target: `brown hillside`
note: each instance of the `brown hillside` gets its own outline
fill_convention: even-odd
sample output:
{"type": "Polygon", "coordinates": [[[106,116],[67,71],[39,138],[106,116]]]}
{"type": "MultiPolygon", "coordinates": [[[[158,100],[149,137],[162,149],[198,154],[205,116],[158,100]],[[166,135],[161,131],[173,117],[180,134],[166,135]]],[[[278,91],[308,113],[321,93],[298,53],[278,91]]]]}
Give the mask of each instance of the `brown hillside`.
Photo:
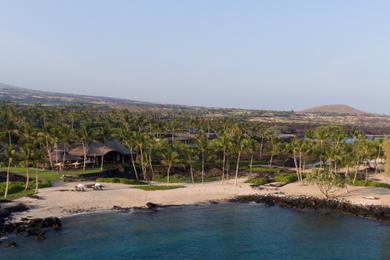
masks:
{"type": "Polygon", "coordinates": [[[365,115],[369,114],[369,113],[359,110],[347,105],[337,104],[335,105],[325,105],[311,108],[300,111],[303,113],[323,113],[336,114],[355,115],[365,115]]]}

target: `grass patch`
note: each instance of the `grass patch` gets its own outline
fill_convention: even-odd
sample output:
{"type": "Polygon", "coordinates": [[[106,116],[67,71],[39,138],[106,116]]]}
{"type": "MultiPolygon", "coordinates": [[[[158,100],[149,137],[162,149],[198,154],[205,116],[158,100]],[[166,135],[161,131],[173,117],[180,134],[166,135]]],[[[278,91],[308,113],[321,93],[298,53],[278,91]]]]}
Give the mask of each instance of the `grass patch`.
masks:
{"type": "Polygon", "coordinates": [[[265,177],[254,177],[256,178],[251,178],[245,181],[245,183],[247,183],[251,184],[255,186],[263,185],[268,183],[268,179],[265,177]]]}
{"type": "Polygon", "coordinates": [[[181,188],[183,188],[186,186],[178,185],[145,185],[141,186],[133,187],[131,188],[140,189],[146,191],[152,191],[165,190],[169,190],[181,188]]]}
{"type": "Polygon", "coordinates": [[[132,185],[143,185],[146,183],[132,179],[120,178],[98,178],[97,177],[96,182],[114,183],[118,183],[132,185]]]}
{"type": "Polygon", "coordinates": [[[299,179],[296,178],[298,177],[293,174],[288,173],[285,173],[277,175],[274,176],[270,179],[266,177],[257,177],[251,178],[245,181],[245,183],[247,183],[251,184],[255,186],[264,185],[271,182],[279,182],[284,184],[284,185],[295,182],[299,179]]]}
{"type": "Polygon", "coordinates": [[[275,182],[279,182],[285,184],[285,185],[291,183],[296,182],[298,179],[296,175],[292,174],[280,174],[282,175],[277,175],[272,178],[273,181],[275,182]]]}
{"type": "MultiPolygon", "coordinates": [[[[82,169],[70,170],[59,171],[47,170],[38,169],[39,178],[45,181],[49,181],[51,182],[55,181],[59,181],[63,175],[77,176],[81,175],[96,174],[101,172],[99,168],[90,168],[83,171],[82,169]]],[[[15,174],[26,177],[26,169],[22,167],[11,167],[10,170],[11,173],[15,174]]],[[[29,169],[30,173],[31,178],[35,177],[36,168],[31,168],[29,169]]]]}
{"type": "Polygon", "coordinates": [[[385,188],[390,189],[390,184],[378,182],[369,180],[367,183],[365,180],[356,180],[354,184],[353,183],[351,184],[355,186],[359,186],[376,187],[385,188]]]}
{"type": "MultiPolygon", "coordinates": [[[[170,183],[192,183],[192,180],[190,176],[186,176],[180,175],[175,174],[170,176],[170,183]]],[[[220,180],[222,178],[219,176],[208,176],[205,174],[204,178],[204,182],[211,182],[220,180]]],[[[159,175],[155,175],[153,179],[153,181],[164,183],[168,182],[167,181],[167,178],[164,176],[159,175]]],[[[200,183],[201,181],[201,176],[197,174],[197,175],[194,176],[194,182],[196,183],[200,183]]]]}
{"type": "MultiPolygon", "coordinates": [[[[34,194],[35,190],[35,180],[30,179],[29,185],[27,190],[25,190],[25,182],[10,182],[9,185],[7,200],[12,200],[20,198],[26,196],[34,194]]],[[[43,188],[50,187],[51,183],[48,181],[39,181],[39,188],[43,188]]],[[[0,193],[2,197],[4,196],[6,183],[2,182],[1,184],[0,182],[0,193]]],[[[4,201],[1,197],[0,201],[4,201]]]]}
{"type": "MultiPolygon", "coordinates": [[[[255,166],[253,167],[252,168],[252,173],[273,173],[277,174],[281,173],[282,170],[277,168],[261,167],[255,166]]],[[[242,165],[244,166],[240,166],[240,170],[249,172],[250,170],[250,169],[249,165],[242,165]]]]}

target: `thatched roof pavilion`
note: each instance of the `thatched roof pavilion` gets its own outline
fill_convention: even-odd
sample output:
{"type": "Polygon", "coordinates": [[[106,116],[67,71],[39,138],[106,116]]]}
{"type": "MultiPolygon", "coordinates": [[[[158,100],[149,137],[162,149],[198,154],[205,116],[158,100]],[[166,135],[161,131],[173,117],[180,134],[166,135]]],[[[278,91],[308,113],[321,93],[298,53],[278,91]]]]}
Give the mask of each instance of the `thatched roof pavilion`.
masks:
{"type": "MultiPolygon", "coordinates": [[[[108,155],[109,153],[113,153],[118,154],[122,156],[126,156],[130,155],[130,151],[118,141],[116,140],[109,140],[104,144],[99,142],[95,142],[88,145],[87,152],[87,157],[99,157],[108,155]]],[[[69,154],[73,156],[83,157],[84,155],[83,147],[82,145],[78,145],[69,151],[69,154]]]]}

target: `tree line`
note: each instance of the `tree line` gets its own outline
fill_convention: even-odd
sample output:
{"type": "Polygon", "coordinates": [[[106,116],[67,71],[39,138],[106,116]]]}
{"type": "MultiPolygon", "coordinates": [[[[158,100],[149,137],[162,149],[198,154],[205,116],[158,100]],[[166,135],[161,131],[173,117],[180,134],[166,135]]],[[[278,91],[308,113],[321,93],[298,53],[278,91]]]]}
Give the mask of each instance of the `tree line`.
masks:
{"type": "MultiPolygon", "coordinates": [[[[364,133],[356,130],[349,131],[341,126],[321,126],[307,131],[303,134],[286,138],[282,135],[286,131],[281,127],[270,127],[238,117],[209,117],[197,114],[164,112],[132,113],[126,110],[112,109],[99,109],[88,107],[77,107],[49,108],[40,106],[18,107],[4,103],[0,107],[0,150],[1,162],[6,171],[6,185],[4,197],[7,197],[10,169],[15,164],[26,168],[26,189],[28,188],[31,168],[44,168],[54,169],[54,162],[60,161],[64,158],[52,158],[52,151],[57,149],[60,145],[66,148],[76,144],[81,145],[83,149],[83,170],[87,168],[87,153],[89,145],[94,142],[104,143],[110,139],[117,139],[130,150],[129,170],[137,180],[153,180],[156,166],[164,166],[168,183],[173,170],[180,165],[190,175],[192,182],[195,182],[194,173],[200,174],[202,184],[205,180],[205,175],[212,166],[220,169],[220,177],[222,182],[234,175],[235,183],[239,177],[242,160],[248,161],[248,173],[251,174],[255,162],[271,169],[275,164],[293,168],[298,180],[302,182],[305,177],[319,183],[323,182],[327,184],[337,180],[342,174],[344,181],[356,182],[361,165],[365,165],[365,179],[368,180],[368,166],[370,160],[384,157],[389,146],[387,141],[367,140],[364,133]],[[178,133],[187,133],[192,140],[190,144],[184,144],[175,138],[178,133]],[[312,174],[305,174],[307,168],[313,168],[312,174]]],[[[101,158],[101,170],[105,159],[101,158]]],[[[36,172],[36,184],[38,189],[38,177],[36,172]]]]}

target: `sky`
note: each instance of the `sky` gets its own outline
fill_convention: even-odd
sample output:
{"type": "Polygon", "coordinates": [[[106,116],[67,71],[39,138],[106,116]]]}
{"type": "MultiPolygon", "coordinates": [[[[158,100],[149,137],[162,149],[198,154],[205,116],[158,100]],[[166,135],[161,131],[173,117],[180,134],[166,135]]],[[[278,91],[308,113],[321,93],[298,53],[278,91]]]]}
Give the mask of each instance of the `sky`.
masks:
{"type": "Polygon", "coordinates": [[[390,115],[390,1],[368,0],[293,0],[163,0],[105,0],[68,0],[64,1],[24,0],[0,0],[0,82],[27,88],[69,93],[117,97],[151,102],[218,107],[285,110],[298,110],[322,104],[348,104],[366,111],[390,115]]]}

